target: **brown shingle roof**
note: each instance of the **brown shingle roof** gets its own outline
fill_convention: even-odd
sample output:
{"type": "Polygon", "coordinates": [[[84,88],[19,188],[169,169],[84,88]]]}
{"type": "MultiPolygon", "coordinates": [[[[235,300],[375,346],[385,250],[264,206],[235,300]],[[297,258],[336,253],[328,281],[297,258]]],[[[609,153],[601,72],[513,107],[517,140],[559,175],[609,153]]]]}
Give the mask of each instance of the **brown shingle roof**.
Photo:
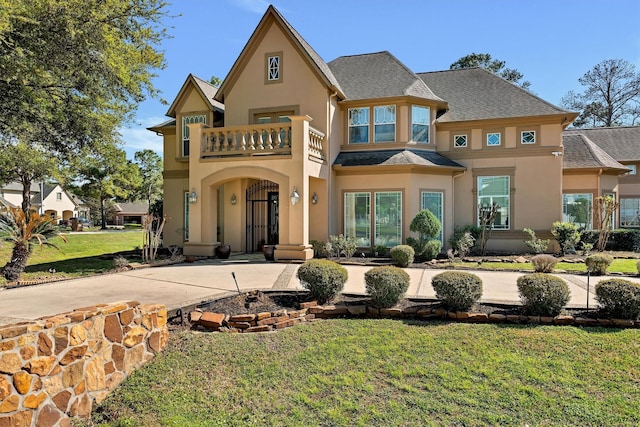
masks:
{"type": "Polygon", "coordinates": [[[640,126],[625,126],[623,127],[589,128],[587,129],[572,129],[566,130],[563,134],[563,139],[568,136],[576,135],[580,134],[585,136],[599,147],[605,151],[617,161],[636,161],[640,160],[640,126]]]}
{"type": "Polygon", "coordinates": [[[563,169],[588,168],[599,168],[620,170],[622,172],[626,170],[625,166],[619,163],[586,136],[584,134],[567,134],[563,135],[564,154],[563,159],[563,169]]]}
{"type": "Polygon", "coordinates": [[[449,111],[439,117],[438,122],[449,122],[504,118],[566,114],[573,114],[549,103],[527,91],[482,68],[471,68],[467,69],[421,73],[417,74],[431,89],[437,95],[449,103],[449,111]]]}
{"type": "Polygon", "coordinates": [[[382,52],[359,55],[339,57],[328,64],[333,73],[339,81],[348,100],[354,100],[403,96],[412,96],[442,102],[443,100],[435,94],[420,78],[389,52],[382,52]]]}

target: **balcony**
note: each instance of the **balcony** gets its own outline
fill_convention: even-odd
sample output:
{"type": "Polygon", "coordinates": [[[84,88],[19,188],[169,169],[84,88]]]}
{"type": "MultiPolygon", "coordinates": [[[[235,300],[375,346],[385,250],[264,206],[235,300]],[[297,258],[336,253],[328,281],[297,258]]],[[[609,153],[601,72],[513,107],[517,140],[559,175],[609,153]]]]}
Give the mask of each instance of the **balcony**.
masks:
{"type": "Polygon", "coordinates": [[[288,156],[292,154],[292,148],[296,148],[295,145],[300,143],[307,144],[308,158],[324,162],[325,156],[323,144],[325,135],[321,132],[309,126],[302,127],[308,129],[305,136],[304,132],[299,136],[292,132],[292,123],[274,123],[270,124],[245,125],[216,128],[202,128],[200,159],[210,159],[236,157],[279,156],[288,156]]]}

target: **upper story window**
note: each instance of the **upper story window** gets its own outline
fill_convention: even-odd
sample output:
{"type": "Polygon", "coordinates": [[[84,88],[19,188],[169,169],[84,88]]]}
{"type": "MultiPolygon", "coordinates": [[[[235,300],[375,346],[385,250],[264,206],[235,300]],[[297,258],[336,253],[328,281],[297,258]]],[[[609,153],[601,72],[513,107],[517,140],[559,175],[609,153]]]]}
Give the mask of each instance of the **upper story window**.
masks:
{"type": "Polygon", "coordinates": [[[627,168],[631,170],[626,174],[629,175],[636,175],[637,173],[637,168],[635,164],[629,164],[627,165],[623,165],[627,168]]]}
{"type": "Polygon", "coordinates": [[[265,83],[278,83],[282,82],[282,52],[276,52],[274,53],[267,53],[265,56],[265,83]]]}
{"type": "Polygon", "coordinates": [[[527,130],[529,131],[522,131],[521,134],[521,143],[524,144],[535,144],[536,142],[536,132],[532,130],[527,130]]]}
{"type": "Polygon", "coordinates": [[[454,149],[455,148],[462,148],[467,147],[467,135],[454,135],[453,140],[454,149]]]}
{"type": "Polygon", "coordinates": [[[497,146],[501,145],[501,135],[498,131],[493,133],[487,133],[486,138],[487,142],[487,146],[497,146]]]}
{"type": "Polygon", "coordinates": [[[395,142],[396,105],[386,105],[384,106],[378,106],[374,107],[374,142],[395,142]]]}
{"type": "Polygon", "coordinates": [[[369,107],[361,107],[359,108],[349,108],[348,113],[348,125],[349,131],[348,139],[350,144],[369,143],[369,107]]]}
{"type": "Polygon", "coordinates": [[[61,201],[62,199],[62,194],[61,192],[57,192],[56,195],[56,199],[57,201],[61,201]]]}
{"type": "Polygon", "coordinates": [[[429,143],[430,107],[418,106],[413,105],[411,110],[412,122],[412,140],[416,142],[423,143],[429,143]]]}
{"type": "Polygon", "coordinates": [[[184,158],[189,156],[189,144],[190,142],[189,129],[188,125],[195,123],[206,123],[206,115],[203,114],[199,115],[183,116],[182,119],[182,141],[181,154],[184,158]]]}

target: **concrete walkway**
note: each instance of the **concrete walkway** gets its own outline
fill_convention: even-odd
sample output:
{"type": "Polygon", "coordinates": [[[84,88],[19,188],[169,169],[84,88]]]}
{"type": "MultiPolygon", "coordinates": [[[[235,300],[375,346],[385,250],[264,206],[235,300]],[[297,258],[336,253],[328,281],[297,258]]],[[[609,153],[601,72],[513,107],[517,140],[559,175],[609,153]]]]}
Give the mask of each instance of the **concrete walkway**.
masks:
{"type": "MultiPolygon", "coordinates": [[[[144,303],[163,303],[171,310],[202,302],[237,291],[232,272],[241,291],[256,289],[302,289],[296,275],[298,264],[269,263],[254,255],[234,255],[227,261],[214,259],[154,268],[143,268],[126,272],[17,288],[0,291],[0,325],[52,315],[95,304],[134,300],[144,303]]],[[[516,285],[517,278],[526,273],[514,272],[473,271],[483,280],[483,295],[481,301],[490,302],[519,303],[519,298],[516,285]]],[[[445,270],[414,268],[408,268],[411,283],[406,297],[434,298],[435,294],[431,286],[431,277],[445,270]]],[[[568,282],[571,293],[570,306],[585,306],[587,299],[587,277],[582,275],[558,274],[568,282]]],[[[343,293],[365,294],[364,275],[372,266],[346,265],[350,277],[344,287],[343,293]]],[[[592,277],[590,281],[589,306],[596,306],[594,288],[603,277],[592,277]]],[[[626,277],[632,281],[640,283],[640,277],[626,277]]]]}

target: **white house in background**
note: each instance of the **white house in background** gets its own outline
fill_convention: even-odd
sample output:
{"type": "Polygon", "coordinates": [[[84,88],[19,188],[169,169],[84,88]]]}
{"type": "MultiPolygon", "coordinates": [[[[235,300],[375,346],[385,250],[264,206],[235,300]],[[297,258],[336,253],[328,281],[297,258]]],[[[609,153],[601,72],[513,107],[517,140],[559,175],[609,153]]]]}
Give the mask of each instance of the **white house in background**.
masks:
{"type": "MultiPolygon", "coordinates": [[[[85,203],[62,188],[59,184],[33,183],[30,188],[31,206],[41,214],[49,215],[57,221],[67,221],[71,218],[89,219],[89,208],[85,203]]],[[[17,182],[13,182],[5,185],[0,188],[0,207],[19,207],[22,203],[22,184],[17,182]]]]}

